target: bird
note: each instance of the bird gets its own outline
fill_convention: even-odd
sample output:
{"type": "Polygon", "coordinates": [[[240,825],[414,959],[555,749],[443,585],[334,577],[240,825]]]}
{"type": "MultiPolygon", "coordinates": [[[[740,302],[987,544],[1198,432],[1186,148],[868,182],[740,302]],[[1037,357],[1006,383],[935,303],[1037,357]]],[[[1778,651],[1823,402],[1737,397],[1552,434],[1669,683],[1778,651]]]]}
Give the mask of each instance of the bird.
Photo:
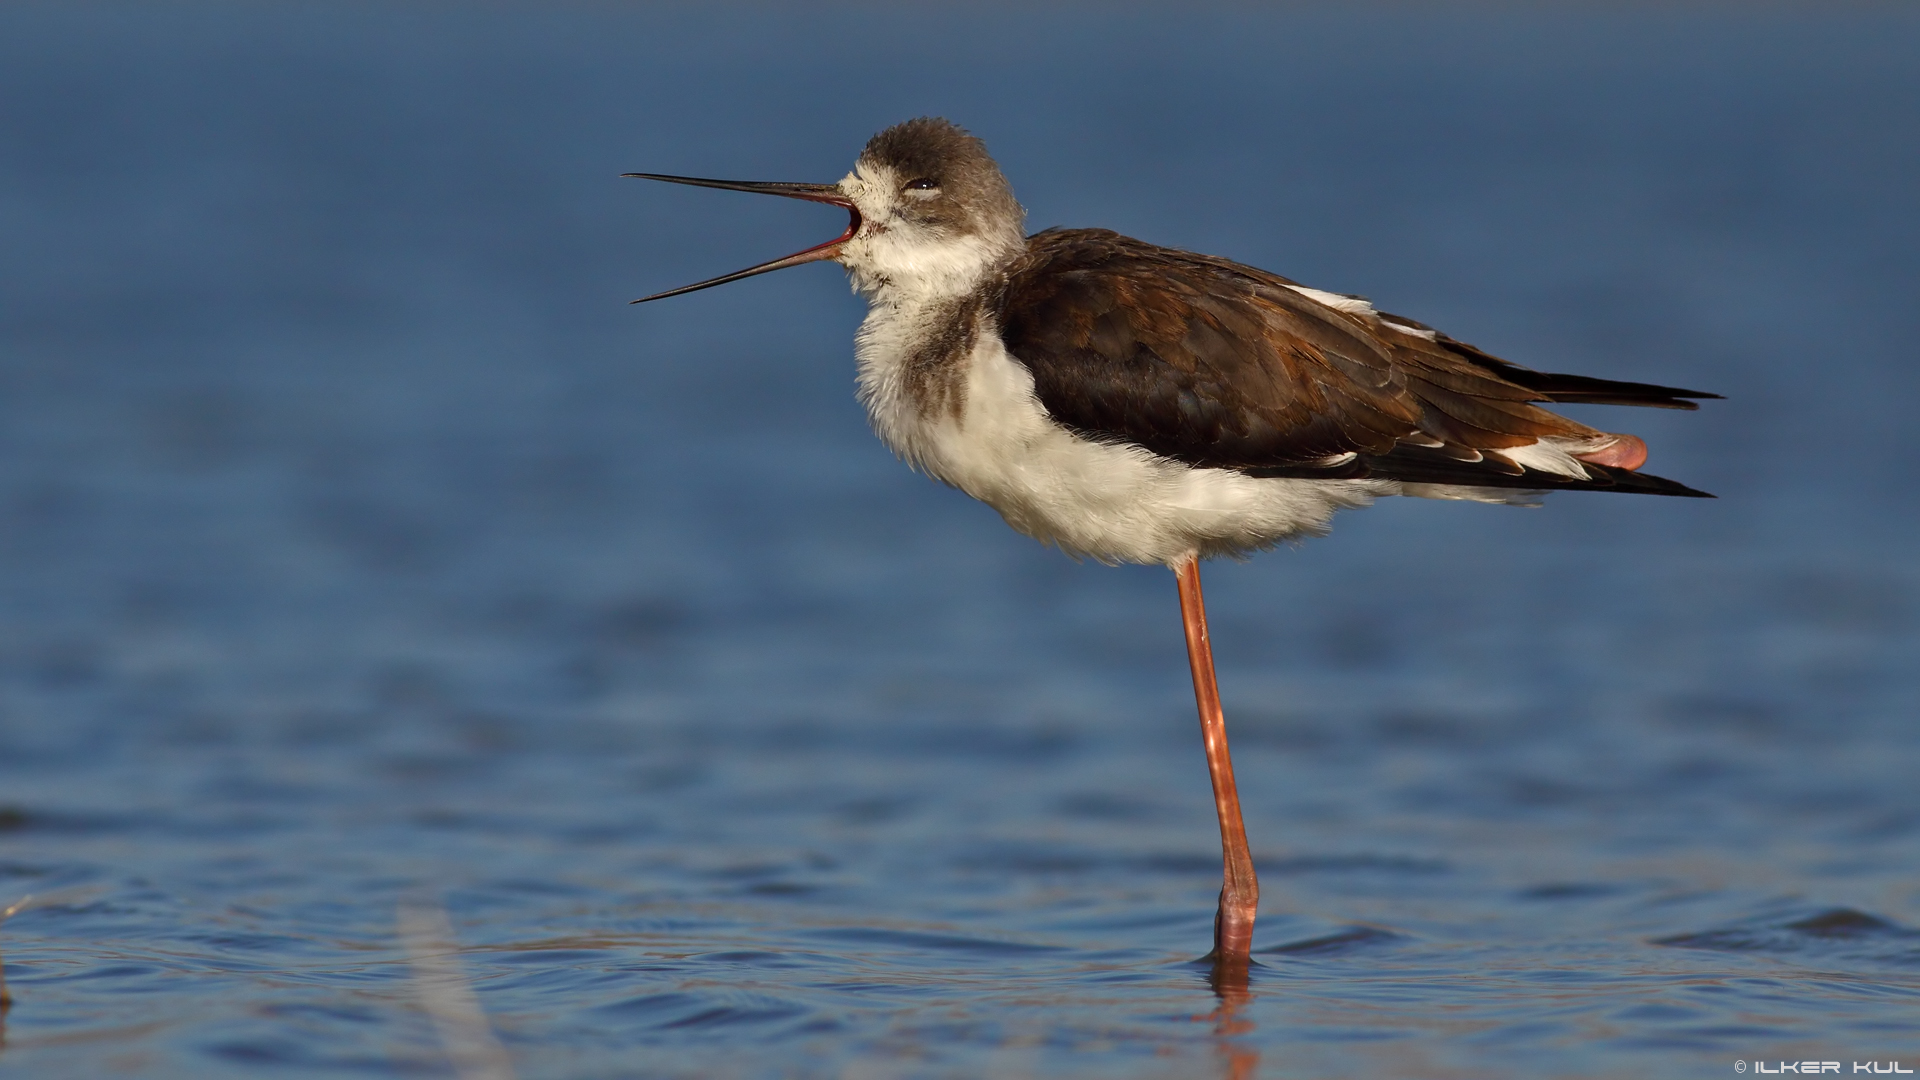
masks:
{"type": "Polygon", "coordinates": [[[1711,498],[1681,483],[1639,471],[1649,452],[1640,437],[1595,429],[1543,407],[1564,402],[1693,410],[1716,393],[1526,369],[1353,295],[1324,291],[1224,258],[1155,245],[1100,228],[1050,228],[1030,235],[1010,184],[979,138],[944,118],[918,117],[874,134],[847,175],[832,184],[716,180],[651,172],[623,176],[827,203],[850,214],[841,236],[780,259],[632,301],[655,301],[810,262],[838,262],[869,309],[854,338],[857,393],[879,438],[909,465],[993,507],[1013,529],[1079,559],[1167,566],[1174,574],[1222,844],[1223,873],[1209,960],[1217,977],[1245,979],[1259,899],[1215,675],[1199,571],[1203,559],[1245,555],[1327,531],[1334,514],[1392,495],[1526,505],[1557,489],[1711,498]]]}

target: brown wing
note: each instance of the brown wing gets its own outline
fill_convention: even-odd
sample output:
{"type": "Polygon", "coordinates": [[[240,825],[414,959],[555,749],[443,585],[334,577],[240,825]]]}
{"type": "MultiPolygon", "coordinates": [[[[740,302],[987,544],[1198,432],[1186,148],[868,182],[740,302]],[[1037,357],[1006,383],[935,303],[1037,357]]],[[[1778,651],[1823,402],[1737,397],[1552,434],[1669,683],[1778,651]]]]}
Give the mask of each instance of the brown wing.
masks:
{"type": "Polygon", "coordinates": [[[1150,245],[1103,230],[1049,230],[1030,239],[1028,253],[1011,270],[997,307],[1001,328],[1010,353],[1032,372],[1040,401],[1056,420],[1093,439],[1132,443],[1194,466],[1238,469],[1253,475],[1333,478],[1376,477],[1422,483],[1525,487],[1593,487],[1698,494],[1671,481],[1592,464],[1586,481],[1526,469],[1498,453],[1550,437],[1593,438],[1602,433],[1532,404],[1555,399],[1695,408],[1685,397],[1713,396],[1660,387],[1530,372],[1396,316],[1336,309],[1304,295],[1283,278],[1229,261],[1150,245]]]}

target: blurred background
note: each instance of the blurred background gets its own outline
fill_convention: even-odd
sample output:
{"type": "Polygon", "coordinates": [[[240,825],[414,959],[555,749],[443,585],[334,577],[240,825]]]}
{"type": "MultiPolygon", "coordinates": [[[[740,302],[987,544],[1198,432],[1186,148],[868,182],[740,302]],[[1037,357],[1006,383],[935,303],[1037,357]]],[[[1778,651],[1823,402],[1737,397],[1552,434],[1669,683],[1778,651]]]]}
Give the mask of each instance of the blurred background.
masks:
{"type": "Polygon", "coordinates": [[[1912,1059],[1920,968],[1920,685],[1913,343],[1920,328],[1920,18],[1909,5],[525,5],[12,3],[0,9],[0,905],[42,897],[0,929],[9,986],[0,1072],[39,1076],[450,1075],[393,932],[394,904],[417,894],[445,902],[481,1001],[525,1076],[685,1076],[1700,1075],[1737,1059],[1912,1059]],[[1071,563],[889,457],[852,398],[851,336],[864,310],[833,267],[808,267],[637,309],[624,301],[825,241],[844,224],[833,209],[617,179],[622,171],[832,182],[875,130],[919,114],[946,115],[986,139],[1030,213],[1029,226],[1103,226],[1355,293],[1524,365],[1724,393],[1697,413],[1570,410],[1648,439],[1652,471],[1719,494],[1717,502],[1558,494],[1540,511],[1393,500],[1337,521],[1334,537],[1207,571],[1221,681],[1265,893],[1254,995],[1223,1020],[1201,974],[1218,854],[1169,574],[1071,563]]]}

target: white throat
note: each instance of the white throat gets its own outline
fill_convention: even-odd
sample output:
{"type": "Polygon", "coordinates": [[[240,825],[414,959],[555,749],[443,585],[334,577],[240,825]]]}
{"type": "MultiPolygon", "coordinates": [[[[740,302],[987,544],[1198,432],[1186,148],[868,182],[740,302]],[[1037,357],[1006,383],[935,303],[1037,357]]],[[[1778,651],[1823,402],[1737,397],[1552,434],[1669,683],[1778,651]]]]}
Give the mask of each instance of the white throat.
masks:
{"type": "Polygon", "coordinates": [[[990,277],[1011,253],[1003,246],[976,235],[941,239],[904,237],[895,231],[877,231],[848,243],[842,259],[855,290],[874,304],[905,306],[966,295],[990,277]]]}

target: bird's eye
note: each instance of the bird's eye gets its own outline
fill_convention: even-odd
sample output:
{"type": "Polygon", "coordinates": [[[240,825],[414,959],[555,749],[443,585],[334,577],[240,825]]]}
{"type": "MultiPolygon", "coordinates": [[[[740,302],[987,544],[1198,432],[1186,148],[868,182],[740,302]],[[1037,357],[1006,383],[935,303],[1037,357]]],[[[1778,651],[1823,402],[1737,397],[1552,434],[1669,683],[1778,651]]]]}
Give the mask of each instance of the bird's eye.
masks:
{"type": "Polygon", "coordinates": [[[922,177],[913,180],[904,185],[907,190],[923,191],[938,190],[939,184],[934,179],[922,177]]]}

